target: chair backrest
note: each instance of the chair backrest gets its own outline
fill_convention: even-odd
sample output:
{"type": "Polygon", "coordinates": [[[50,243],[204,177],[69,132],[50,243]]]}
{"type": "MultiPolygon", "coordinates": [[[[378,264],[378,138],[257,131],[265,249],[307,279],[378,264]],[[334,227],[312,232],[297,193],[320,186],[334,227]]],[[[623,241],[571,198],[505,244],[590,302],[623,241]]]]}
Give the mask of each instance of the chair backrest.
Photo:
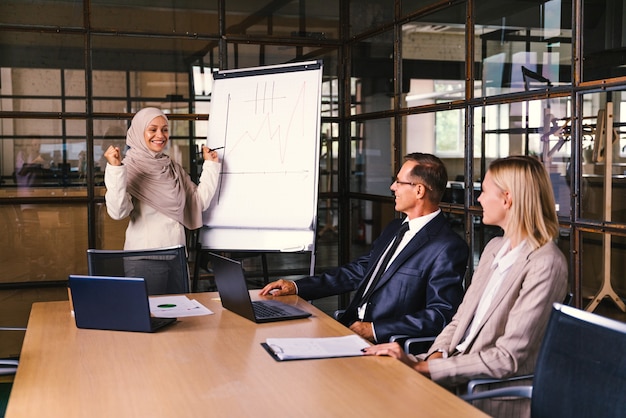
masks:
{"type": "Polygon", "coordinates": [[[531,415],[535,417],[623,417],[626,412],[626,324],[575,308],[555,303],[547,328],[537,362],[533,384],[531,415]]]}
{"type": "Polygon", "coordinates": [[[17,368],[22,343],[26,329],[25,327],[0,326],[0,376],[10,376],[15,375],[17,368]]]}
{"type": "Polygon", "coordinates": [[[177,246],[146,250],[107,250],[87,249],[89,275],[121,277],[140,277],[145,279],[149,295],[185,293],[189,293],[189,274],[185,247],[181,244],[177,246]]]}

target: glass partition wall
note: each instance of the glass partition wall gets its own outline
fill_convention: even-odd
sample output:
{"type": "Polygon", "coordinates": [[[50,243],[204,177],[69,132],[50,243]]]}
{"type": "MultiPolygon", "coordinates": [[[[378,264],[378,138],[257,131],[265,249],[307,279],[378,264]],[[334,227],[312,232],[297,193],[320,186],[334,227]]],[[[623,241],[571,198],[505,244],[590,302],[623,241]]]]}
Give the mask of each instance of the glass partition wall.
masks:
{"type": "Polygon", "coordinates": [[[625,289],[621,252],[626,229],[620,185],[626,153],[621,102],[626,72],[622,53],[626,45],[621,19],[610,10],[624,7],[623,2],[566,2],[559,0],[536,2],[507,2],[483,1],[433,2],[420,0],[395,2],[378,1],[350,2],[351,9],[358,7],[357,18],[351,20],[352,38],[347,41],[351,79],[345,83],[350,89],[350,105],[345,108],[350,123],[351,155],[350,205],[351,251],[355,256],[392,215],[393,201],[383,179],[397,171],[406,152],[432,152],[443,159],[449,171],[449,187],[441,206],[455,228],[470,244],[473,256],[468,265],[468,281],[485,243],[503,231],[481,224],[481,209],[477,201],[483,177],[492,159],[515,154],[531,155],[541,160],[551,176],[561,228],[558,244],[570,262],[570,282],[577,306],[626,320],[625,289]],[[366,22],[377,22],[367,30],[366,22]]]}
{"type": "MultiPolygon", "coordinates": [[[[340,41],[339,5],[334,1],[303,2],[247,1],[160,1],[72,0],[27,2],[8,0],[0,5],[0,238],[0,255],[3,273],[0,283],[0,326],[25,326],[32,301],[67,299],[66,283],[68,274],[87,274],[86,249],[91,248],[122,249],[127,221],[114,221],[107,215],[104,199],[104,149],[113,144],[125,148],[125,134],[134,113],[145,106],[161,107],[170,119],[170,156],[183,165],[194,179],[200,175],[199,147],[206,141],[213,71],[316,59],[324,62],[322,129],[327,138],[323,147],[325,168],[320,186],[320,251],[327,255],[322,264],[337,264],[338,182],[338,84],[340,41]]],[[[296,256],[281,265],[281,274],[308,272],[311,258],[296,256]]],[[[18,354],[19,342],[1,342],[0,356],[18,354]]],[[[194,234],[189,232],[190,256],[195,248],[194,234]]],[[[270,259],[269,269],[277,269],[270,259]]]]}
{"type": "MultiPolygon", "coordinates": [[[[171,119],[171,155],[197,179],[200,162],[196,151],[206,138],[213,71],[315,59],[323,60],[319,206],[316,269],[320,271],[363,255],[388,221],[397,216],[389,187],[407,152],[435,153],[446,162],[450,182],[442,207],[456,231],[470,243],[473,256],[468,262],[468,281],[485,243],[502,231],[483,225],[478,197],[484,173],[492,159],[518,153],[539,157],[550,173],[562,228],[558,243],[570,261],[571,284],[576,305],[614,316],[626,311],[621,300],[626,294],[622,253],[626,227],[621,184],[626,171],[626,117],[621,103],[626,84],[624,54],[626,39],[622,24],[624,1],[472,1],[392,0],[256,1],[159,1],[73,0],[25,2],[6,0],[0,6],[0,104],[0,246],[3,270],[1,300],[19,306],[23,323],[33,300],[64,298],[67,274],[86,272],[86,248],[122,248],[126,223],[109,219],[104,203],[102,150],[111,144],[123,144],[132,113],[146,105],[163,108],[171,119]]],[[[287,263],[269,260],[273,276],[304,275],[310,260],[293,253],[287,263]]]]}

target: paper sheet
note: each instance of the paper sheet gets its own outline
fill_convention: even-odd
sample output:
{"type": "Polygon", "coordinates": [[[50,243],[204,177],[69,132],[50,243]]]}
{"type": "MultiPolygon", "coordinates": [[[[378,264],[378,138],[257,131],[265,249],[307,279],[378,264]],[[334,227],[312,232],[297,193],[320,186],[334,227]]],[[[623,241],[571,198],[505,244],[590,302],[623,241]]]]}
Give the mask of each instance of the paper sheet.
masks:
{"type": "Polygon", "coordinates": [[[282,360],[307,359],[341,357],[358,356],[363,355],[362,349],[371,345],[360,337],[356,335],[349,336],[336,337],[306,338],[268,338],[266,341],[266,346],[277,359],[282,360]]]}
{"type": "Polygon", "coordinates": [[[190,300],[187,296],[181,295],[169,296],[149,297],[150,310],[153,316],[157,317],[172,318],[176,318],[190,316],[197,316],[213,314],[213,312],[194,299],[190,300]]]}

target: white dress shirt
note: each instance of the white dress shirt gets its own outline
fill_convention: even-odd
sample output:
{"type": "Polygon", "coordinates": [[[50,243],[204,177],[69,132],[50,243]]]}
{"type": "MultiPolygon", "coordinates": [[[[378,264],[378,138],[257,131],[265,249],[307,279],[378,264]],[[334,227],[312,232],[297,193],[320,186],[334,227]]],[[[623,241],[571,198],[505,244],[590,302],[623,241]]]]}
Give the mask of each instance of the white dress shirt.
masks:
{"type": "Polygon", "coordinates": [[[508,271],[517,259],[520,253],[526,244],[525,240],[523,241],[513,249],[510,249],[510,240],[507,239],[504,244],[496,255],[492,263],[492,273],[477,307],[474,317],[463,341],[456,347],[457,351],[461,352],[465,351],[477,332],[485,314],[492,303],[495,295],[503,283],[506,279],[508,271]]]}
{"type": "MultiPolygon", "coordinates": [[[[419,217],[405,222],[409,222],[409,230],[405,232],[399,245],[387,264],[384,268],[386,270],[393,262],[397,256],[406,246],[410,241],[426,224],[437,216],[441,211],[440,209],[430,214],[419,217]]],[[[384,266],[377,265],[370,277],[367,285],[363,294],[367,294],[368,290],[372,283],[372,279],[376,276],[376,272],[384,266]]],[[[361,321],[365,316],[365,310],[367,306],[367,302],[358,309],[358,316],[361,321]]],[[[392,240],[379,259],[378,264],[382,261],[393,242],[392,240]]]]}

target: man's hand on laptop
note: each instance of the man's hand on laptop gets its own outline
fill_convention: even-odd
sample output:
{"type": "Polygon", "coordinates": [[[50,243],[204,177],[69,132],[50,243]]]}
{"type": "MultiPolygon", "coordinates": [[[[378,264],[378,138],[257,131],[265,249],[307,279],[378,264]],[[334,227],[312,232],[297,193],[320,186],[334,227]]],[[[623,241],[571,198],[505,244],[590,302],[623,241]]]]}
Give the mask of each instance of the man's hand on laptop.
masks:
{"type": "Polygon", "coordinates": [[[273,295],[274,296],[280,296],[293,295],[297,294],[297,290],[296,286],[294,282],[290,280],[279,279],[279,280],[272,282],[268,284],[261,290],[260,295],[263,296],[273,295]]]}

